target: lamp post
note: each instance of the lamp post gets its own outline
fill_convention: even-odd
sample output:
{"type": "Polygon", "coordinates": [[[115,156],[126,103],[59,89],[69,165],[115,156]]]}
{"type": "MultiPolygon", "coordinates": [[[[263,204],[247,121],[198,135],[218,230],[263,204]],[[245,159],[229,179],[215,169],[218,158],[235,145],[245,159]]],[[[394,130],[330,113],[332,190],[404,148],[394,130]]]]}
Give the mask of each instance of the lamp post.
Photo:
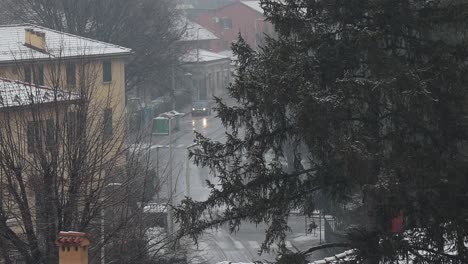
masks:
{"type": "Polygon", "coordinates": [[[169,118],[168,122],[169,126],[169,132],[168,130],[169,136],[169,186],[170,184],[169,193],[169,203],[170,207],[168,211],[168,217],[169,229],[171,236],[174,232],[173,219],[172,215],[173,197],[173,178],[172,180],[173,173],[173,169],[172,165],[173,161],[172,137],[172,118],[169,118]]]}
{"type": "Polygon", "coordinates": [[[171,93],[172,105],[172,110],[175,110],[175,66],[172,66],[171,75],[171,93]]]}

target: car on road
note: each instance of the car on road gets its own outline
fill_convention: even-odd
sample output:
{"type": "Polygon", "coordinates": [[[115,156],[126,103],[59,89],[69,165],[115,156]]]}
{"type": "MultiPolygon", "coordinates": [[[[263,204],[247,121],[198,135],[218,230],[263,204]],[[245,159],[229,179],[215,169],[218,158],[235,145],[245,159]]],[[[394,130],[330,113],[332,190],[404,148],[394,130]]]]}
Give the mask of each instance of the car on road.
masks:
{"type": "Polygon", "coordinates": [[[207,101],[194,101],[192,105],[192,112],[191,110],[192,116],[201,115],[208,116],[206,115],[211,115],[211,110],[210,103],[207,101]]]}

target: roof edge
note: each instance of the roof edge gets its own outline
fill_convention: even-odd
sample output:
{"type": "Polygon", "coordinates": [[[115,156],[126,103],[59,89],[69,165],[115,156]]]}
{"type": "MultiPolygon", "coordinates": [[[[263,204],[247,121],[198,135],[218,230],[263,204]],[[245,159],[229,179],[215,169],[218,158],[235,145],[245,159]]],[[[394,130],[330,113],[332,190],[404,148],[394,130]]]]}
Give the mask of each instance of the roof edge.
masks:
{"type": "Polygon", "coordinates": [[[56,60],[71,60],[80,59],[84,57],[91,59],[104,58],[125,58],[132,57],[135,53],[132,51],[131,51],[124,53],[125,52],[120,53],[102,54],[96,54],[73,56],[54,57],[40,58],[24,59],[12,60],[8,60],[0,61],[0,65],[10,65],[15,63],[20,64],[22,64],[30,62],[46,62],[56,60]]]}
{"type": "Polygon", "coordinates": [[[260,2],[258,1],[244,1],[240,0],[242,1],[237,2],[245,6],[259,14],[264,15],[264,11],[262,8],[263,12],[260,12],[254,8],[253,8],[250,6],[244,3],[247,2],[260,2]]]}
{"type": "Polygon", "coordinates": [[[115,44],[94,39],[91,38],[78,35],[63,31],[61,31],[45,27],[40,25],[29,23],[22,23],[20,24],[14,24],[0,25],[0,27],[21,27],[25,26],[36,27],[44,30],[48,30],[56,33],[74,37],[81,38],[81,39],[91,41],[96,43],[110,45],[120,49],[129,50],[126,52],[133,52],[132,48],[128,48],[115,44]]]}
{"type": "Polygon", "coordinates": [[[38,85],[33,83],[29,83],[24,81],[19,80],[15,80],[6,78],[0,77],[0,82],[4,82],[15,83],[21,85],[29,86],[30,87],[34,87],[40,89],[48,90],[53,91],[58,91],[71,94],[78,95],[80,95],[77,93],[73,93],[73,92],[61,89],[55,89],[49,86],[42,85],[38,85]]]}

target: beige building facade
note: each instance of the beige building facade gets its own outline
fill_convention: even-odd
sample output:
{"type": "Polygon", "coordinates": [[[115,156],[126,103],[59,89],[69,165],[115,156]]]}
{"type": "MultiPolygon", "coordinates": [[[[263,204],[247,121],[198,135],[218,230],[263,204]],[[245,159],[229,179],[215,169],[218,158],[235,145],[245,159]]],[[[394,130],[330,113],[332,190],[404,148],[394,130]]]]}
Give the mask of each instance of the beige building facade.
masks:
{"type": "MultiPolygon", "coordinates": [[[[133,54],[130,49],[29,24],[0,26],[0,141],[1,166],[0,179],[1,189],[0,198],[7,217],[7,228],[28,246],[34,248],[26,237],[34,237],[43,242],[38,245],[41,252],[50,252],[45,249],[54,241],[43,239],[48,234],[57,232],[61,225],[70,228],[80,225],[64,222],[90,218],[83,211],[86,202],[95,197],[94,192],[106,184],[106,175],[125,160],[116,154],[123,149],[125,137],[125,62],[133,54]],[[15,173],[22,176],[15,179],[15,173]],[[75,194],[69,194],[75,189],[75,194]],[[13,195],[16,191],[19,195],[13,195]]],[[[13,243],[7,246],[15,253],[13,243]]]]}
{"type": "Polygon", "coordinates": [[[96,107],[104,107],[111,108],[114,121],[118,118],[123,118],[125,103],[125,60],[133,54],[130,49],[45,28],[28,24],[21,25],[0,26],[0,77],[5,79],[16,80],[40,86],[56,88],[77,93],[85,93],[96,107]]]}

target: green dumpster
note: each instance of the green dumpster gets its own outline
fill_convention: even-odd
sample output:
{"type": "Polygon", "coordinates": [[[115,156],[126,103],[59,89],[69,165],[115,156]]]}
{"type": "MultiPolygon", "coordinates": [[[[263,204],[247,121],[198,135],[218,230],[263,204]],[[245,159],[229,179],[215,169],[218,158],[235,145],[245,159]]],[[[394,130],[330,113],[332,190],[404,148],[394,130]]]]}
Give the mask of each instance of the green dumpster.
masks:
{"type": "Polygon", "coordinates": [[[153,119],[153,121],[152,134],[157,135],[168,135],[169,133],[169,119],[164,117],[157,117],[153,119]]]}

